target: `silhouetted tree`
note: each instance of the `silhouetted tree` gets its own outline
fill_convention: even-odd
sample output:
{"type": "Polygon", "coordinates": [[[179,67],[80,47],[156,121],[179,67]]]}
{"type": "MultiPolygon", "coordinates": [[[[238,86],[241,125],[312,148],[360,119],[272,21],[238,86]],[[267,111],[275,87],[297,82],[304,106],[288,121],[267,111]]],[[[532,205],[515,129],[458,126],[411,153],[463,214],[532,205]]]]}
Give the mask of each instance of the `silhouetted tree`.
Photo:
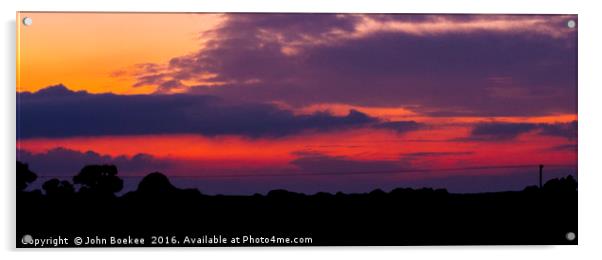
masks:
{"type": "Polygon", "coordinates": [[[123,180],[117,176],[118,171],[116,166],[112,165],[90,165],[83,167],[79,174],[73,177],[73,183],[82,185],[79,192],[86,193],[91,193],[102,196],[108,195],[112,196],[123,188],[123,180]]]}
{"type": "Polygon", "coordinates": [[[333,195],[329,193],[325,192],[319,192],[313,195],[315,198],[326,199],[332,197],[333,195]]]}
{"type": "Polygon", "coordinates": [[[413,192],[414,190],[410,188],[396,188],[389,192],[393,195],[404,195],[413,192]]]}
{"type": "Polygon", "coordinates": [[[387,195],[387,193],[386,193],[381,189],[376,189],[372,191],[368,194],[372,197],[378,197],[387,195]]]}
{"type": "Polygon", "coordinates": [[[299,193],[289,191],[282,189],[276,189],[268,192],[267,196],[271,198],[281,199],[294,198],[300,197],[304,195],[299,193]]]}
{"type": "Polygon", "coordinates": [[[132,201],[143,208],[150,209],[157,214],[156,210],[158,207],[164,209],[168,208],[171,210],[178,208],[182,210],[200,201],[201,193],[196,189],[180,189],[173,186],[167,176],[159,172],[153,172],[144,177],[140,182],[136,191],[127,193],[122,197],[127,201],[132,201]]]}
{"type": "Polygon", "coordinates": [[[571,176],[573,175],[570,175],[565,178],[556,179],[552,179],[545,183],[543,187],[543,190],[547,192],[563,193],[566,192],[573,192],[577,191],[577,184],[576,180],[571,176]]]}
{"type": "Polygon", "coordinates": [[[37,179],[37,175],[29,169],[27,164],[18,161],[16,162],[17,178],[16,176],[17,184],[17,191],[23,191],[27,187],[29,183],[31,183],[37,179]]]}
{"type": "Polygon", "coordinates": [[[42,186],[43,190],[44,189],[47,196],[56,197],[62,197],[69,196],[73,195],[75,191],[73,186],[70,182],[66,181],[61,181],[55,178],[45,182],[42,186]]]}
{"type": "Polygon", "coordinates": [[[141,181],[138,186],[137,192],[145,195],[156,194],[163,194],[173,192],[178,189],[174,187],[166,176],[159,172],[153,172],[144,177],[141,181]]]}
{"type": "Polygon", "coordinates": [[[535,193],[540,191],[540,188],[539,187],[535,185],[530,185],[532,186],[528,186],[523,189],[523,192],[530,193],[535,193]]]}

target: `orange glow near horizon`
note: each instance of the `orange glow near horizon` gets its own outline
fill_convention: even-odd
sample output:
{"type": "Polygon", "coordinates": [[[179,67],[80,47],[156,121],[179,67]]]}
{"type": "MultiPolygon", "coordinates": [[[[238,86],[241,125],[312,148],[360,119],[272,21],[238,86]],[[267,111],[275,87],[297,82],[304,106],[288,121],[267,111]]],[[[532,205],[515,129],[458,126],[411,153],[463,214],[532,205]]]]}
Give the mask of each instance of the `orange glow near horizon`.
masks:
{"type": "Polygon", "coordinates": [[[113,74],[133,68],[136,64],[149,63],[167,63],[170,58],[197,51],[204,43],[199,34],[218,26],[223,19],[223,14],[151,13],[133,13],[126,15],[118,13],[55,13],[21,12],[17,14],[18,51],[17,64],[17,91],[35,91],[52,85],[63,84],[74,90],[85,90],[92,93],[110,92],[124,94],[145,94],[155,91],[151,85],[133,88],[135,77],[118,77],[113,74]],[[25,16],[33,18],[32,26],[25,26],[19,21],[25,16]]]}

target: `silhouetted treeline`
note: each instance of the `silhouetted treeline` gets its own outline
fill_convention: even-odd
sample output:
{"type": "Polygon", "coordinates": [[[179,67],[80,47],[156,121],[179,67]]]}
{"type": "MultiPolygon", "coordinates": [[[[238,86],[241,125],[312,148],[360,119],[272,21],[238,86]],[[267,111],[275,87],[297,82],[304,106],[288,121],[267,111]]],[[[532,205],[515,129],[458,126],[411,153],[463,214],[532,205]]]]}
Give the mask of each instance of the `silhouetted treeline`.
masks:
{"type": "Polygon", "coordinates": [[[578,240],[568,241],[565,236],[567,232],[577,233],[577,183],[572,176],[549,180],[541,189],[536,186],[529,186],[522,191],[473,194],[451,194],[443,189],[424,188],[420,189],[398,188],[387,193],[379,189],[363,194],[323,193],[309,195],[281,190],[272,190],[266,195],[239,196],[205,195],[196,189],[181,189],[174,187],[166,176],[158,172],[151,173],[142,179],[136,190],[118,196],[114,195],[123,188],[123,181],[118,176],[117,167],[112,165],[87,165],[73,178],[73,182],[53,178],[43,183],[42,190],[24,191],[38,176],[29,170],[28,165],[17,161],[17,234],[91,234],[124,235],[147,234],[163,235],[184,234],[196,235],[207,234],[238,234],[246,232],[256,234],[313,237],[313,245],[455,245],[478,244],[576,244],[578,240]]]}

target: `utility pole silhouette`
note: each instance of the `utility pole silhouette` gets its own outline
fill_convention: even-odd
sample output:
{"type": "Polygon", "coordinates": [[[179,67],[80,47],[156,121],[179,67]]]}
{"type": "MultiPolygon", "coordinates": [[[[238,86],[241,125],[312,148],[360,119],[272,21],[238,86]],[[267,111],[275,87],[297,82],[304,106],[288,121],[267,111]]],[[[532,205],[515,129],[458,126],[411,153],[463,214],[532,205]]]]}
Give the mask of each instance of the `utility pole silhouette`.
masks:
{"type": "Polygon", "coordinates": [[[542,172],[544,165],[540,164],[539,167],[539,187],[541,190],[542,186],[542,174],[543,174],[542,172]]]}

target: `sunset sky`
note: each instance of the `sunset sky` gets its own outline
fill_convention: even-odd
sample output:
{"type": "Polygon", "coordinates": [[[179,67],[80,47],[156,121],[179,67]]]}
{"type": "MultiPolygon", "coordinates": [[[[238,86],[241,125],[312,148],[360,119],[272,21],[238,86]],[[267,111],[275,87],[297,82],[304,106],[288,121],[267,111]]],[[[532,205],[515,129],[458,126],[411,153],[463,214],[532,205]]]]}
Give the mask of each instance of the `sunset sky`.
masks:
{"type": "Polygon", "coordinates": [[[18,22],[25,16],[33,18],[32,26],[18,25],[17,86],[17,159],[27,163],[44,180],[56,176],[68,179],[86,164],[109,163],[117,165],[122,176],[132,183],[152,171],[164,172],[179,187],[195,187],[206,193],[249,194],[280,188],[309,193],[320,191],[364,192],[379,188],[385,190],[397,187],[434,187],[456,192],[518,190],[537,183],[537,164],[545,164],[546,178],[577,174],[577,29],[567,27],[567,22],[578,18],[572,15],[395,15],[373,14],[292,14],[18,13],[18,22]]]}

